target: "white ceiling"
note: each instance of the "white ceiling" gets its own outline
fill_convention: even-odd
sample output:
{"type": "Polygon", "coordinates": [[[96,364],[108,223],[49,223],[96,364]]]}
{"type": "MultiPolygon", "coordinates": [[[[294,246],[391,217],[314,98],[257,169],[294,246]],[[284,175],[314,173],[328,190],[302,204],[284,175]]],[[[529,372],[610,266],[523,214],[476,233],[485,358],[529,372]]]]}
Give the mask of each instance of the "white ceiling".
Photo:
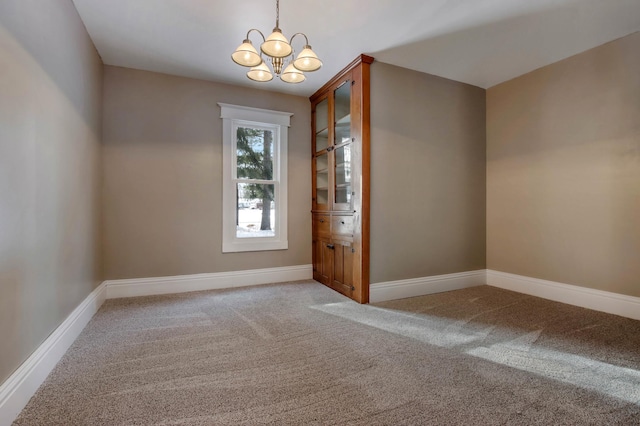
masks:
{"type": "MultiPolygon", "coordinates": [[[[307,82],[291,85],[275,79],[268,83],[254,83],[245,76],[246,69],[232,62],[230,55],[241,42],[250,28],[256,28],[269,35],[275,23],[275,0],[73,0],[80,15],[104,62],[108,64],[309,96],[360,53],[366,53],[380,61],[487,88],[535,69],[640,30],[640,0],[280,0],[280,26],[287,37],[303,31],[324,63],[322,70],[307,74],[307,82]]],[[[302,39],[295,38],[293,47],[299,52],[302,39]]],[[[252,40],[256,47],[261,41],[253,33],[252,40]]]]}

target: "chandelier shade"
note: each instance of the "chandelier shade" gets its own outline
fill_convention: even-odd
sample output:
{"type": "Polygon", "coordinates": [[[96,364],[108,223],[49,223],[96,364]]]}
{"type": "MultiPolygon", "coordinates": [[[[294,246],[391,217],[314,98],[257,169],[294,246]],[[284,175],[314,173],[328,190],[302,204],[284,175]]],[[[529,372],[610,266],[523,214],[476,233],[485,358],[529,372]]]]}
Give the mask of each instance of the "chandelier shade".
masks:
{"type": "Polygon", "coordinates": [[[293,63],[290,63],[285,69],[280,78],[284,81],[288,83],[298,83],[302,82],[307,79],[303,72],[295,67],[293,63]]]}
{"type": "Polygon", "coordinates": [[[248,67],[254,67],[259,65],[263,62],[261,57],[249,39],[245,39],[232,55],[232,58],[234,62],[240,65],[248,67]]]}
{"type": "Polygon", "coordinates": [[[249,30],[245,39],[239,47],[231,55],[234,62],[242,66],[251,67],[247,74],[248,78],[255,81],[266,82],[273,79],[273,74],[278,75],[282,81],[293,84],[302,82],[306,80],[305,72],[312,72],[321,68],[322,62],[311,48],[307,36],[303,33],[295,33],[288,41],[279,27],[279,0],[276,0],[276,25],[271,34],[266,39],[262,32],[254,28],[249,30]],[[303,36],[306,43],[296,59],[292,44],[296,36],[303,36]],[[249,37],[252,32],[258,32],[263,40],[259,51],[254,47],[249,37]],[[267,59],[272,64],[272,70],[267,64],[267,59]]]}
{"type": "Polygon", "coordinates": [[[322,63],[317,56],[312,50],[310,45],[305,45],[303,49],[300,53],[297,58],[293,63],[296,68],[301,71],[312,72],[317,70],[321,68],[322,63]]]}
{"type": "Polygon", "coordinates": [[[273,75],[267,65],[263,62],[257,66],[253,67],[247,72],[247,76],[252,80],[260,82],[265,82],[269,81],[273,79],[273,75]]]}
{"type": "Polygon", "coordinates": [[[292,47],[284,36],[279,28],[275,28],[271,35],[262,43],[261,47],[261,51],[265,54],[271,57],[278,58],[283,58],[291,55],[292,51],[292,47]]]}

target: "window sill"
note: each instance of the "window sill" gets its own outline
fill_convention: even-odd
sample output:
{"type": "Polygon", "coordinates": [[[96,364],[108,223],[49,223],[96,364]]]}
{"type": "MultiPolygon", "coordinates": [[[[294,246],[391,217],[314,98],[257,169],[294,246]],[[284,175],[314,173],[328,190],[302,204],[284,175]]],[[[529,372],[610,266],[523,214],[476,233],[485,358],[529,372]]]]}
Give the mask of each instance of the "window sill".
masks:
{"type": "Polygon", "coordinates": [[[224,242],[222,249],[223,253],[240,252],[262,251],[279,250],[284,250],[288,249],[288,241],[255,241],[255,239],[251,239],[250,241],[242,241],[224,242]]]}

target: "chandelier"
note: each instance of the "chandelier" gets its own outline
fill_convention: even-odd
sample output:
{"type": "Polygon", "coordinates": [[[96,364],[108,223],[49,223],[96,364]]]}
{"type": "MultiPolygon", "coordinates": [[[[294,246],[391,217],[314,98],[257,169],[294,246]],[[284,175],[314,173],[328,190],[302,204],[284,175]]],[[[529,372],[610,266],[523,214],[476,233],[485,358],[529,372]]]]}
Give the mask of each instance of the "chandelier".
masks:
{"type": "Polygon", "coordinates": [[[271,35],[265,39],[264,34],[257,29],[250,29],[245,39],[232,55],[233,62],[251,69],[246,73],[249,79],[260,82],[272,81],[274,73],[287,83],[300,83],[306,79],[304,72],[312,72],[320,69],[322,63],[312,49],[305,33],[295,33],[288,42],[279,27],[279,0],[276,0],[276,24],[271,35]],[[306,40],[302,50],[294,61],[295,53],[292,46],[293,39],[300,34],[306,40]],[[263,42],[260,47],[261,53],[256,50],[249,38],[250,33],[255,31],[261,35],[263,42]],[[273,73],[261,55],[265,55],[272,65],[273,73]],[[288,58],[288,66],[284,67],[288,58]]]}

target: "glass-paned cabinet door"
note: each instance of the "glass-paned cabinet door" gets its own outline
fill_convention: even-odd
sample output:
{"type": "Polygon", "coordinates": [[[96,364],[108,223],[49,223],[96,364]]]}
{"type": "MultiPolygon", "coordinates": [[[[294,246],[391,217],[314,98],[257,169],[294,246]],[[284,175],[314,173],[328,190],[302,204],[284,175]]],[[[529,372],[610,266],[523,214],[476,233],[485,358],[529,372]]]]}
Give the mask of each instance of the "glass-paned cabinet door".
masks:
{"type": "Polygon", "coordinates": [[[334,92],[334,113],[335,157],[334,182],[335,186],[334,197],[334,209],[339,210],[351,210],[352,188],[351,180],[352,164],[351,113],[351,81],[347,80],[339,87],[334,92]]]}
{"type": "Polygon", "coordinates": [[[329,103],[328,98],[326,98],[318,103],[315,110],[315,151],[318,152],[326,149],[329,145],[329,103]]]}
{"type": "Polygon", "coordinates": [[[348,205],[343,208],[349,209],[351,205],[352,185],[351,174],[352,160],[351,143],[335,148],[335,205],[346,204],[348,205]]]}
{"type": "Polygon", "coordinates": [[[340,145],[351,141],[351,81],[345,81],[340,87],[335,90],[334,95],[334,114],[335,136],[334,145],[340,145]]]}
{"type": "Polygon", "coordinates": [[[319,153],[314,157],[315,175],[315,201],[316,205],[315,208],[324,210],[328,209],[329,201],[329,155],[327,151],[319,153]]]}

